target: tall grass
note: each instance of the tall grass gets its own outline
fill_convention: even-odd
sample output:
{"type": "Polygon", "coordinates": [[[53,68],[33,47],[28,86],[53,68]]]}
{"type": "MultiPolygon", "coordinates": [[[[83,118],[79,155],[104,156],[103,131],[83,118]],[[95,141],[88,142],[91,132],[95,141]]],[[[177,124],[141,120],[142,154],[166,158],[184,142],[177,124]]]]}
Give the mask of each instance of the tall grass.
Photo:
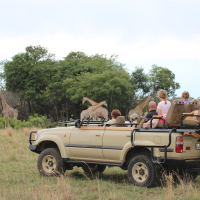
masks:
{"type": "Polygon", "coordinates": [[[127,176],[127,172],[116,167],[108,168],[101,174],[96,174],[91,176],[85,175],[81,168],[75,168],[71,171],[67,171],[63,176],[57,177],[44,177],[40,176],[37,167],[37,161],[38,155],[29,150],[28,137],[30,131],[38,128],[30,128],[24,127],[24,128],[16,130],[9,128],[5,130],[0,130],[0,150],[1,154],[0,159],[0,199],[4,200],[19,199],[25,200],[29,199],[40,200],[57,200],[64,199],[68,200],[79,199],[88,199],[112,200],[131,199],[141,200],[144,199],[170,199],[168,200],[177,199],[199,199],[200,195],[200,178],[196,178],[195,182],[188,181],[187,183],[183,181],[177,184],[175,182],[172,175],[167,176],[165,186],[163,186],[148,189],[134,186],[129,183],[127,176]]]}

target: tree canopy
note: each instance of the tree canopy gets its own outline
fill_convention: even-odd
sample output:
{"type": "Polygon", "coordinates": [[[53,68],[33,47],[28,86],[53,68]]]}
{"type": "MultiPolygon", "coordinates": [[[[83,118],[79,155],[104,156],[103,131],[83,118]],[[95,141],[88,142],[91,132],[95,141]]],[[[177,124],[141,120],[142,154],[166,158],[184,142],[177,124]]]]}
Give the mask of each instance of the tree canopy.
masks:
{"type": "Polygon", "coordinates": [[[151,70],[150,71],[149,75],[149,79],[151,91],[154,97],[156,97],[156,95],[159,89],[164,89],[168,92],[168,96],[174,96],[175,92],[175,90],[180,88],[180,84],[176,82],[175,81],[175,75],[173,72],[166,68],[160,67],[162,66],[153,65],[151,70]]]}
{"type": "Polygon", "coordinates": [[[5,61],[1,63],[5,71],[1,75],[4,79],[6,90],[17,93],[19,97],[27,102],[29,112],[28,115],[36,113],[46,116],[56,121],[68,119],[70,117],[79,118],[81,111],[89,106],[89,104],[82,105],[82,99],[84,95],[98,102],[106,100],[108,104],[108,111],[110,112],[114,109],[119,109],[122,113],[122,115],[126,115],[130,109],[134,108],[138,101],[144,97],[151,94],[155,97],[157,92],[160,88],[167,90],[169,96],[173,96],[176,90],[181,86],[175,82],[175,75],[169,69],[154,65],[147,75],[142,67],[135,67],[135,69],[131,74],[127,72],[122,63],[118,62],[118,58],[114,55],[109,57],[97,54],[89,56],[82,52],[71,52],[61,60],[56,60],[53,54],[49,53],[47,49],[40,46],[27,46],[24,53],[20,53],[13,56],[11,61],[5,61]],[[133,104],[133,99],[138,100],[133,104]]]}

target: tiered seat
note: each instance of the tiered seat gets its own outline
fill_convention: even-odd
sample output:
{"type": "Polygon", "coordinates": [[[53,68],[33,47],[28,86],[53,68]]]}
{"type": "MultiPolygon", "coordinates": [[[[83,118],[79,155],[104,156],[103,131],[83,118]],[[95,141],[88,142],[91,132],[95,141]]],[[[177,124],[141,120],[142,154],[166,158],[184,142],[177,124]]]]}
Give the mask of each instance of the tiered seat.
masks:
{"type": "MultiPolygon", "coordinates": [[[[171,106],[168,112],[166,119],[167,123],[165,123],[165,127],[164,127],[164,123],[160,122],[158,123],[157,127],[159,128],[179,128],[181,125],[180,121],[182,116],[187,115],[181,119],[183,120],[182,125],[185,127],[200,127],[200,116],[192,116],[193,115],[200,115],[200,109],[198,110],[193,110],[196,108],[194,102],[184,105],[184,103],[180,101],[174,101],[171,106]],[[190,116],[186,116],[189,115],[191,115],[190,116]]],[[[141,118],[139,123],[139,122],[138,128],[142,128],[145,121],[144,116],[142,120],[141,118]]],[[[152,116],[156,118],[160,118],[163,116],[152,116]]]]}
{"type": "Polygon", "coordinates": [[[149,120],[145,119],[145,117],[141,116],[139,118],[138,116],[137,123],[140,124],[136,127],[138,128],[142,128],[144,123],[149,120]]]}
{"type": "Polygon", "coordinates": [[[197,127],[200,126],[200,116],[192,116],[195,115],[200,115],[200,108],[199,110],[195,110],[190,113],[184,113],[187,115],[191,115],[186,117],[185,118],[183,121],[183,126],[193,126],[197,127]]]}

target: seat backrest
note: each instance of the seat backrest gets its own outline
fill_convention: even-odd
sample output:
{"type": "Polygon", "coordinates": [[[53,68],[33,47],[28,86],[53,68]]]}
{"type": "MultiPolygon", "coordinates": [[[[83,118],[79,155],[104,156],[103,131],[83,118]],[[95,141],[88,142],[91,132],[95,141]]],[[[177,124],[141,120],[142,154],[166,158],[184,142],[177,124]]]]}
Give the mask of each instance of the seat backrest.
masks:
{"type": "Polygon", "coordinates": [[[186,126],[195,126],[193,127],[197,126],[196,127],[198,126],[199,128],[200,124],[199,121],[200,123],[200,117],[195,116],[192,115],[199,115],[200,115],[200,109],[198,110],[194,110],[192,113],[194,114],[186,117],[183,121],[183,125],[186,126]]]}
{"type": "MultiPolygon", "coordinates": [[[[116,123],[125,123],[125,116],[118,116],[116,119],[116,123]]],[[[120,127],[125,126],[127,125],[118,124],[120,125],[116,125],[114,126],[120,127]]]]}
{"type": "Polygon", "coordinates": [[[171,127],[175,127],[180,126],[180,119],[183,114],[184,110],[184,103],[182,102],[177,101],[172,103],[170,108],[167,114],[166,121],[167,121],[167,125],[171,127]]]}
{"type": "Polygon", "coordinates": [[[143,128],[143,126],[145,119],[141,119],[138,126],[136,127],[139,128],[143,128]]]}
{"type": "Polygon", "coordinates": [[[138,125],[141,121],[142,120],[146,118],[143,116],[139,116],[137,120],[138,125]]]}
{"type": "Polygon", "coordinates": [[[195,102],[191,102],[184,105],[184,111],[182,112],[187,113],[188,113],[192,112],[195,108],[195,102]]]}
{"type": "MultiPolygon", "coordinates": [[[[200,107],[197,114],[200,115],[200,107]]],[[[197,117],[197,119],[200,123],[200,117],[197,117]]]]}

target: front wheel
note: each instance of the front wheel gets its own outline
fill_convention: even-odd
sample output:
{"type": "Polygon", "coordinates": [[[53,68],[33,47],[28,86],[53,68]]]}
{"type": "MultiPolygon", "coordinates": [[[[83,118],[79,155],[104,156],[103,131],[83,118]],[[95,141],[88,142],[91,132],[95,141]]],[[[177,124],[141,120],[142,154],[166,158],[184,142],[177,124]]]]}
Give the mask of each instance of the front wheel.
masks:
{"type": "Polygon", "coordinates": [[[97,172],[103,173],[102,172],[106,169],[106,165],[102,165],[88,164],[90,165],[84,164],[82,167],[82,168],[84,172],[89,174],[93,174],[97,172]]]}
{"type": "Polygon", "coordinates": [[[40,154],[38,158],[38,164],[37,162],[38,169],[41,175],[46,176],[56,176],[61,174],[64,173],[62,160],[61,157],[60,153],[59,153],[58,149],[54,148],[48,148],[44,150],[40,153],[40,154]]]}
{"type": "Polygon", "coordinates": [[[150,156],[144,155],[140,155],[133,157],[130,161],[128,167],[128,177],[131,183],[137,186],[146,187],[152,187],[155,183],[156,178],[154,166],[150,158],[150,156]]]}

